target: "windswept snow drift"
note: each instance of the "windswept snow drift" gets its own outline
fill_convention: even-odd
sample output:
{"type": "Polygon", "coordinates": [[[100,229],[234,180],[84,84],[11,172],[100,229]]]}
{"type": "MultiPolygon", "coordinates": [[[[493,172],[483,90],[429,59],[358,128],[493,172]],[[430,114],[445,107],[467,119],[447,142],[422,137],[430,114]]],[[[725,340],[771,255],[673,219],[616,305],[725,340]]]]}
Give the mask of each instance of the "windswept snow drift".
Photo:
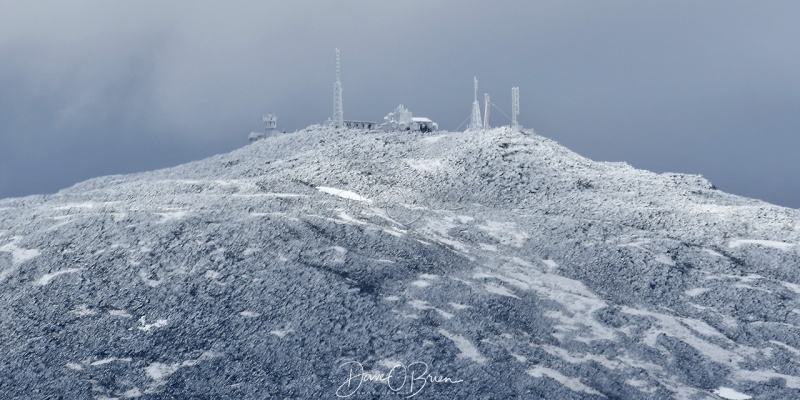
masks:
{"type": "Polygon", "coordinates": [[[794,398],[800,389],[800,228],[800,212],[720,192],[700,176],[649,173],[621,163],[594,163],[545,138],[504,129],[432,136],[312,127],[295,134],[268,138],[233,152],[166,170],[89,180],[53,195],[0,200],[0,397],[124,398],[137,396],[231,398],[369,398],[416,394],[421,398],[794,398]]]}

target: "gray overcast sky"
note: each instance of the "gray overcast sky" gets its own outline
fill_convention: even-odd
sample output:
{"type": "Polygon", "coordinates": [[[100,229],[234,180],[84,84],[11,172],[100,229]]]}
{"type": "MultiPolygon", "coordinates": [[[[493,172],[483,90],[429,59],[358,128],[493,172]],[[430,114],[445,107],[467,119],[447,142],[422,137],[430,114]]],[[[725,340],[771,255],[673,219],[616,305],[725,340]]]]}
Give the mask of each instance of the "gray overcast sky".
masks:
{"type": "MultiPolygon", "coordinates": [[[[7,1],[0,2],[0,198],[53,192],[90,177],[167,167],[245,146],[248,132],[262,130],[261,114],[276,112],[279,128],[292,131],[327,119],[332,113],[333,56],[335,46],[342,52],[345,119],[379,120],[401,102],[417,115],[433,118],[444,129],[455,130],[470,114],[473,75],[478,75],[481,96],[487,91],[500,109],[509,114],[511,86],[521,87],[521,123],[589,158],[602,161],[625,161],[639,169],[703,174],[722,190],[800,209],[800,161],[800,23],[800,1],[572,1],[370,0],[258,2],[164,1],[7,1]]],[[[495,110],[491,123],[508,124],[507,118],[495,110]]]]}

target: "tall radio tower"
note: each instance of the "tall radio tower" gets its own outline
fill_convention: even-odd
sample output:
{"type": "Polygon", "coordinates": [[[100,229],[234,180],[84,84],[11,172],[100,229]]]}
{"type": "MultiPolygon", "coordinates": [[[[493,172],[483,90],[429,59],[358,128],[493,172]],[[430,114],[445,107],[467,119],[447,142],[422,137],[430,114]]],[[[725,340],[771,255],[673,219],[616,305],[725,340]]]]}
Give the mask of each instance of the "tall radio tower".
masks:
{"type": "Polygon", "coordinates": [[[518,128],[519,126],[517,119],[517,117],[519,114],[519,87],[512,87],[512,128],[518,128]]]}
{"type": "Polygon", "coordinates": [[[472,108],[472,112],[469,126],[469,130],[480,130],[483,126],[481,120],[480,107],[477,99],[478,83],[476,76],[474,79],[474,100],[472,108]]]}
{"type": "Polygon", "coordinates": [[[336,80],[334,84],[334,99],[333,122],[335,128],[342,128],[344,125],[343,113],[342,90],[342,86],[340,76],[340,61],[339,50],[337,47],[336,51],[336,80]]]}

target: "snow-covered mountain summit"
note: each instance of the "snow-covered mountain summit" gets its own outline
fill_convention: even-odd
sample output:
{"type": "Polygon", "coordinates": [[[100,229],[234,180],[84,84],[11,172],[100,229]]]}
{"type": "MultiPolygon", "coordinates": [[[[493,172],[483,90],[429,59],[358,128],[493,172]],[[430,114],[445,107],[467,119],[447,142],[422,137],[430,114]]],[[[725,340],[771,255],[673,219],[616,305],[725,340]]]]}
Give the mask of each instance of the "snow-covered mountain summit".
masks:
{"type": "Polygon", "coordinates": [[[88,180],[56,194],[0,200],[0,397],[126,398],[140,396],[238,398],[484,398],[794,398],[800,394],[800,212],[723,193],[700,176],[650,173],[619,163],[592,162],[543,137],[500,128],[485,132],[430,134],[343,132],[317,126],[293,134],[269,138],[227,154],[165,170],[88,180]]]}

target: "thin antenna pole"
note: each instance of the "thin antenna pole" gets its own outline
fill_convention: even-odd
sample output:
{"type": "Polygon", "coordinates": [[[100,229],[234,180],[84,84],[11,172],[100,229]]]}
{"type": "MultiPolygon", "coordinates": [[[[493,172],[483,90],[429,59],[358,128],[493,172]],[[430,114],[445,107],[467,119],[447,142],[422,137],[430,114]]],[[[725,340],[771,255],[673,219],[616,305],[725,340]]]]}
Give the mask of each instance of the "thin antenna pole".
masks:
{"type": "Polygon", "coordinates": [[[336,57],[336,80],[334,84],[334,102],[333,123],[336,128],[341,128],[344,126],[342,92],[340,60],[339,50],[338,47],[335,51],[336,57]]]}
{"type": "Polygon", "coordinates": [[[511,113],[512,121],[512,127],[516,128],[520,127],[517,120],[517,116],[519,115],[520,108],[519,110],[519,87],[512,87],[512,115],[511,113]]]}
{"type": "Polygon", "coordinates": [[[483,122],[484,123],[483,128],[487,130],[489,129],[489,125],[490,105],[490,97],[488,93],[485,93],[484,99],[485,101],[484,119],[483,122]]]}

